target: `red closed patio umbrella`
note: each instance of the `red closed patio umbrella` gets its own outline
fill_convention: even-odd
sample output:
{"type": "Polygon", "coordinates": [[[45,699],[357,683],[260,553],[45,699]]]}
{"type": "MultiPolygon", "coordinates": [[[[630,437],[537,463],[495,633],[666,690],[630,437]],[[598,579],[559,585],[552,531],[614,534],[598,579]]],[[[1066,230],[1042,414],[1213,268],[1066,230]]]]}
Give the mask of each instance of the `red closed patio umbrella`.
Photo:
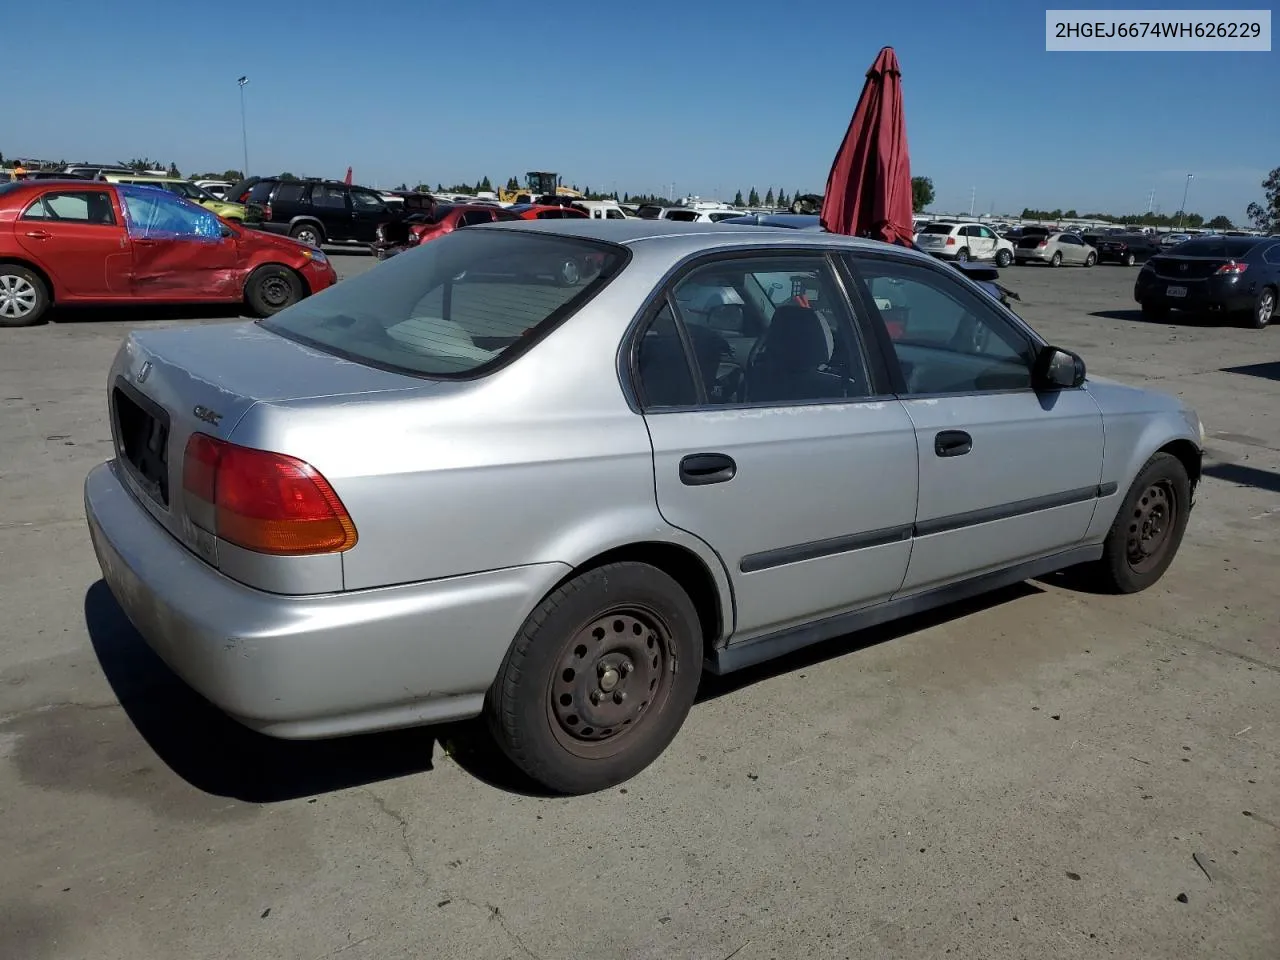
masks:
{"type": "Polygon", "coordinates": [[[899,64],[893,48],[883,47],[867,73],[862,93],[843,141],[835,157],[826,186],[820,218],[822,226],[831,233],[869,237],[908,246],[912,245],[913,211],[909,154],[907,144],[899,64]]]}
{"type": "Polygon", "coordinates": [[[347,169],[344,181],[345,185],[352,185],[352,178],[353,174],[352,167],[349,166],[347,169]]]}

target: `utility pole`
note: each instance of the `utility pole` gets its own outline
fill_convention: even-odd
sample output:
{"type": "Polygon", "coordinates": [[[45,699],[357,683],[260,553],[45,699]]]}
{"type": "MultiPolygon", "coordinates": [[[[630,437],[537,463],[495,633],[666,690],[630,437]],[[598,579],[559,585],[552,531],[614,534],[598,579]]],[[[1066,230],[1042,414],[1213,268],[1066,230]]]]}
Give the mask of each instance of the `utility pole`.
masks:
{"type": "Polygon", "coordinates": [[[237,81],[239,89],[242,125],[243,160],[244,166],[243,174],[244,178],[249,176],[249,164],[247,144],[247,128],[245,110],[245,102],[244,87],[248,84],[249,80],[247,76],[240,76],[237,81]]]}
{"type": "Polygon", "coordinates": [[[1155,188],[1153,187],[1149,192],[1147,208],[1147,212],[1150,213],[1154,210],[1154,204],[1155,188]]]}
{"type": "Polygon", "coordinates": [[[1179,212],[1178,224],[1178,228],[1181,229],[1185,213],[1186,201],[1190,182],[1194,178],[1194,174],[1188,172],[1184,186],[1184,192],[1182,201],[1179,212]]]}
{"type": "Polygon", "coordinates": [[[971,218],[974,214],[974,210],[976,197],[976,186],[971,187],[971,198],[969,210],[969,215],[971,218]]]}

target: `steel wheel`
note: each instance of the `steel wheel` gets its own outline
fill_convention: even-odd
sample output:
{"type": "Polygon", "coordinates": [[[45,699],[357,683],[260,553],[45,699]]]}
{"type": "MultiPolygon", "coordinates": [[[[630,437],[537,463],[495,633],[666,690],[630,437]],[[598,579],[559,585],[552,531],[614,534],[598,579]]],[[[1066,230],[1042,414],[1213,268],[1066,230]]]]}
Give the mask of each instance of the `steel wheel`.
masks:
{"type": "Polygon", "coordinates": [[[0,318],[11,321],[24,320],[35,312],[39,299],[39,295],[34,285],[25,277],[12,274],[0,274],[0,318]]]}
{"type": "Polygon", "coordinates": [[[260,295],[264,303],[271,308],[278,309],[290,304],[294,296],[293,289],[287,278],[279,273],[265,277],[260,287],[260,295]]]}
{"type": "Polygon", "coordinates": [[[1126,544],[1126,555],[1130,568],[1137,574],[1146,573],[1160,563],[1171,540],[1170,535],[1175,528],[1178,518],[1178,503],[1172,484],[1167,480],[1161,479],[1151,484],[1137,500],[1129,523],[1126,544]]]}
{"type": "Polygon", "coordinates": [[[1051,267],[1059,267],[1062,263],[1063,260],[1061,252],[1055,252],[1052,257],[1050,263],[1051,267]]]}
{"type": "Polygon", "coordinates": [[[550,682],[547,701],[548,717],[555,738],[567,751],[584,758],[604,758],[625,747],[624,741],[647,715],[661,711],[675,678],[670,629],[654,611],[630,605],[617,607],[587,624],[565,644],[550,682]]]}

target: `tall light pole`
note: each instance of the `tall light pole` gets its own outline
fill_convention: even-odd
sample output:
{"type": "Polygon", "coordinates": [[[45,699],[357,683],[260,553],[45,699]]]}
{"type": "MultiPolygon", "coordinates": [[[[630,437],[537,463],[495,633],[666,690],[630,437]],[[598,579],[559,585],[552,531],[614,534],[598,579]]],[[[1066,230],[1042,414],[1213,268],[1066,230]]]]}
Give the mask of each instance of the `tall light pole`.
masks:
{"type": "Polygon", "coordinates": [[[1194,177],[1194,174],[1188,173],[1184,185],[1184,193],[1179,212],[1178,224],[1178,228],[1181,229],[1184,216],[1188,189],[1190,183],[1194,177]]]}
{"type": "Polygon", "coordinates": [[[243,176],[248,178],[249,174],[249,165],[247,143],[247,129],[245,113],[245,108],[244,87],[248,84],[249,80],[247,76],[240,76],[237,81],[239,89],[240,97],[242,128],[243,158],[244,165],[243,176]]]}

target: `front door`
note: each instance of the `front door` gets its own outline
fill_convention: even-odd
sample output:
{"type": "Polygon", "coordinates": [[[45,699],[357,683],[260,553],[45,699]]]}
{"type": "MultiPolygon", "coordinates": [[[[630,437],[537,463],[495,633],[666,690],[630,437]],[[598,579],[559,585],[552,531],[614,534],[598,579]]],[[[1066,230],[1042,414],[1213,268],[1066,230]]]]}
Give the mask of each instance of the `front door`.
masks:
{"type": "Polygon", "coordinates": [[[166,300],[234,300],[240,297],[237,248],[234,236],[225,236],[219,219],[208,210],[154,187],[120,186],[118,190],[125,209],[132,250],[130,287],[133,295],[141,299],[166,300]]]}
{"type": "Polygon", "coordinates": [[[391,220],[395,217],[383,199],[372,191],[353,188],[349,190],[351,204],[351,239],[364,243],[373,243],[377,237],[377,226],[391,220]]]}
{"type": "Polygon", "coordinates": [[[916,456],[913,426],[902,405],[878,389],[840,286],[822,253],[769,254],[737,254],[692,268],[677,280],[651,319],[635,353],[638,388],[653,446],[657,504],[666,521],[701,538],[720,556],[732,582],[736,607],[735,642],[886,599],[899,589],[907,567],[916,500],[916,456]],[[787,278],[784,294],[768,297],[777,277],[787,278]]]}
{"type": "Polygon", "coordinates": [[[77,297],[106,299],[128,293],[131,264],[130,242],[122,222],[121,212],[114,207],[110,190],[68,187],[49,190],[41,194],[23,211],[14,227],[18,245],[51,274],[56,290],[77,297]]]}
{"type": "Polygon", "coordinates": [[[919,460],[919,498],[910,563],[903,589],[904,595],[1071,548],[1084,538],[1099,495],[1103,453],[1103,423],[1098,406],[1084,388],[1038,393],[1032,389],[1031,369],[1038,346],[1028,332],[952,272],[890,256],[859,254],[851,260],[878,314],[890,306],[903,325],[901,334],[890,341],[901,372],[900,395],[915,427],[919,460]]]}

